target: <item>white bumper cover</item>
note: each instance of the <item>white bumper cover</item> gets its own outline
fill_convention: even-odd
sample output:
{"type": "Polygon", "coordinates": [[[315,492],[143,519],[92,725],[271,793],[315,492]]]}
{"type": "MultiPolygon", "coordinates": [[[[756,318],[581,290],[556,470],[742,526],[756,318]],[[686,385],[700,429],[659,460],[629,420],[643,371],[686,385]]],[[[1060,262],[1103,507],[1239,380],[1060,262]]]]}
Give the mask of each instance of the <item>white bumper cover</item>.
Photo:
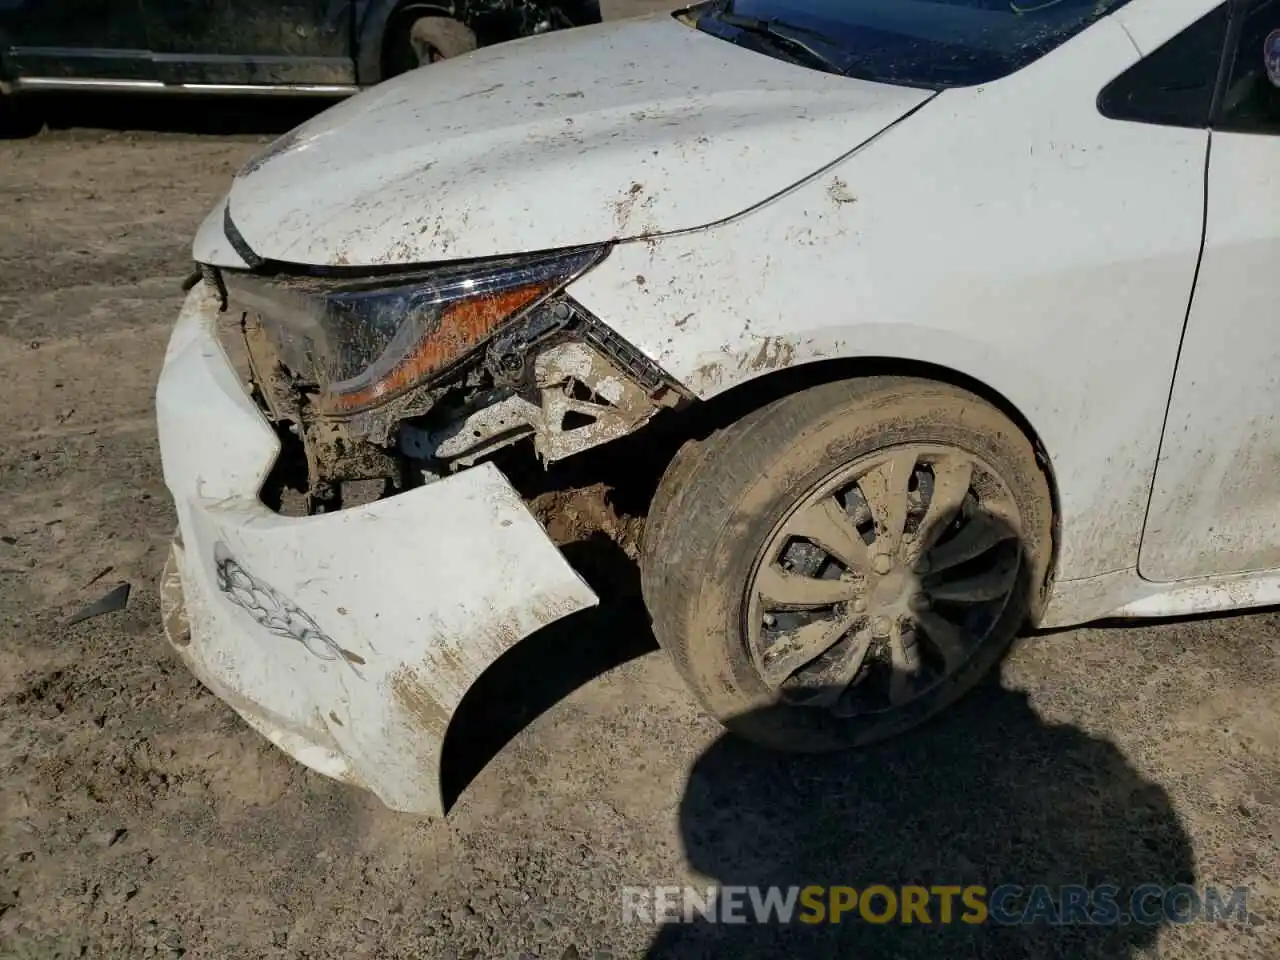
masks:
{"type": "Polygon", "coordinates": [[[288,518],[269,511],[257,494],[280,449],[277,437],[246,393],[216,338],[217,305],[201,283],[188,295],[170,343],[156,394],[164,477],[176,504],[180,530],[162,584],[162,605],[168,638],[202,682],[287,753],[320,773],[368,788],[393,809],[431,815],[443,814],[438,765],[447,725],[468,688],[487,667],[519,639],[599,600],[573,571],[499,471],[488,464],[372,504],[314,517],[288,518]]]}

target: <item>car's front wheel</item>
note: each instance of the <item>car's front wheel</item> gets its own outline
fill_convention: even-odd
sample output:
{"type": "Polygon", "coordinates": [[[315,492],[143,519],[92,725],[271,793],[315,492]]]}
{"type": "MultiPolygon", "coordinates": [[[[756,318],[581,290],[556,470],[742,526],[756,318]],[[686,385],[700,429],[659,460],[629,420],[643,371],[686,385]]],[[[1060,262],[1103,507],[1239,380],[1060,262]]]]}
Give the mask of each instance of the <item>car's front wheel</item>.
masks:
{"type": "Polygon", "coordinates": [[[657,638],[708,710],[736,732],[773,748],[814,751],[866,744],[906,731],[955,701],[995,665],[1023,622],[1038,611],[1052,550],[1052,508],[1048,484],[1029,439],[1000,411],[976,396],[949,385],[905,378],[870,378],[821,385],[765,406],[702,442],[687,443],[667,470],[651,508],[642,557],[643,587],[657,638]]]}

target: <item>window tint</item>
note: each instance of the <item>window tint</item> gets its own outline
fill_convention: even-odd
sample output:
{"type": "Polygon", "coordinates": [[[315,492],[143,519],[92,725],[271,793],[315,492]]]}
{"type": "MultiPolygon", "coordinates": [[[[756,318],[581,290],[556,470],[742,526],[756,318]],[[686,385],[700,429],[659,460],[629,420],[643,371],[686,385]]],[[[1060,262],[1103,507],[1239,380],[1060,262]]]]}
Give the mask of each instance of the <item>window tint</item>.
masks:
{"type": "Polygon", "coordinates": [[[1265,0],[1257,4],[1244,18],[1233,58],[1218,120],[1213,126],[1217,129],[1243,132],[1280,134],[1280,0],[1265,0]]]}
{"type": "MultiPolygon", "coordinates": [[[[1214,91],[1226,42],[1229,13],[1224,3],[1122,74],[1100,93],[1098,104],[1103,115],[1115,119],[1185,127],[1208,127],[1214,91]]],[[[1262,63],[1260,53],[1256,62],[1262,63]]]]}

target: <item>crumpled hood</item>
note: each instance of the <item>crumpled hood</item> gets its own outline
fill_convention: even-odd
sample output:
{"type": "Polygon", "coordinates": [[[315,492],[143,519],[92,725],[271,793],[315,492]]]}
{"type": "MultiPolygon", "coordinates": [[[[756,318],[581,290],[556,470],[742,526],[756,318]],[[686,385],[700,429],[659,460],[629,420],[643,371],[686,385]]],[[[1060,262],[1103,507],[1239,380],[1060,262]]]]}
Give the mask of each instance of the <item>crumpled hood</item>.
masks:
{"type": "MultiPolygon", "coordinates": [[[[818,171],[931,97],[930,92],[835,77],[748,51],[662,15],[569,30],[494,46],[397,77],[330,109],[277,141],[237,176],[229,194],[230,215],[244,243],[260,258],[311,265],[375,265],[428,262],[516,253],[658,234],[702,226],[737,214],[818,171]]],[[[219,204],[196,238],[196,260],[241,266],[223,233],[223,204],[219,204]]]]}

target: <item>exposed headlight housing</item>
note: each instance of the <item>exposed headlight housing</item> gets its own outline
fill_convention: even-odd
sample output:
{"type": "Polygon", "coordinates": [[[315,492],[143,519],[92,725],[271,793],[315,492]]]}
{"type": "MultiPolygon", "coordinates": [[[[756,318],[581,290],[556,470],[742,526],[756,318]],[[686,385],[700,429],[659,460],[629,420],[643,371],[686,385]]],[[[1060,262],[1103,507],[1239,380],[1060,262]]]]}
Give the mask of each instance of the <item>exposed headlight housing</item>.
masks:
{"type": "Polygon", "coordinates": [[[548,253],[445,265],[371,277],[263,275],[228,271],[222,274],[229,298],[238,306],[255,313],[279,352],[280,361],[296,375],[316,382],[318,413],[337,418],[352,416],[377,407],[448,371],[491,339],[493,335],[557,293],[604,258],[607,245],[548,253]]]}

